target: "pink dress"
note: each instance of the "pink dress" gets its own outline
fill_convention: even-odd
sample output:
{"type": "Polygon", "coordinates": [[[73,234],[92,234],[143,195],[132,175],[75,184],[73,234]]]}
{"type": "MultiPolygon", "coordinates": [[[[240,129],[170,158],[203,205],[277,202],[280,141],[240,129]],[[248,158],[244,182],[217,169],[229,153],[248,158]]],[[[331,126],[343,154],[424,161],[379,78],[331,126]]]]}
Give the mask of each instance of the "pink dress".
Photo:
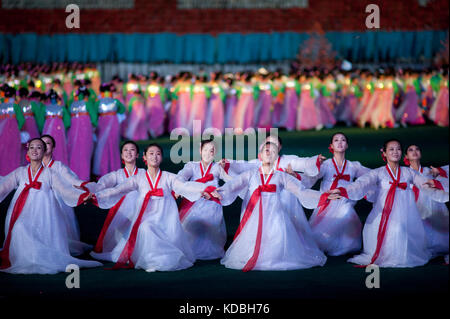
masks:
{"type": "Polygon", "coordinates": [[[21,121],[20,125],[23,125],[23,117],[18,106],[11,102],[0,103],[0,138],[2,142],[0,149],[0,175],[4,176],[13,171],[21,165],[21,142],[18,122],[21,121]],[[20,113],[18,116],[16,110],[20,113]]]}
{"type": "Polygon", "coordinates": [[[311,95],[311,90],[314,90],[309,82],[302,85],[301,90],[300,100],[297,115],[297,125],[296,123],[297,130],[307,130],[312,129],[318,127],[321,123],[320,116],[317,112],[315,105],[314,99],[311,95]]]}

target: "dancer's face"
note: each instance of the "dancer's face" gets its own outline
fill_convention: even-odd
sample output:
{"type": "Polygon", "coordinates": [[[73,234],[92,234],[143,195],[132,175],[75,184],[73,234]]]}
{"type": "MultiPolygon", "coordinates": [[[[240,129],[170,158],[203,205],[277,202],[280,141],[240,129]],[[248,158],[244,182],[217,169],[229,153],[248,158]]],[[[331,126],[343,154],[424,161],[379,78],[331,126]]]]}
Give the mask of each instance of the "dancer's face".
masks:
{"type": "Polygon", "coordinates": [[[390,142],[389,142],[386,147],[386,151],[384,151],[384,153],[386,157],[389,162],[399,162],[401,158],[402,153],[400,144],[398,142],[394,141],[390,142]]]}
{"type": "Polygon", "coordinates": [[[213,162],[216,151],[214,143],[211,142],[209,143],[204,144],[200,151],[202,160],[203,161],[207,163],[213,162]]]}
{"type": "Polygon", "coordinates": [[[334,151],[335,152],[337,152],[342,153],[346,151],[348,147],[347,141],[344,135],[340,134],[335,134],[337,135],[333,136],[331,147],[334,151]]]}
{"type": "Polygon", "coordinates": [[[278,156],[278,148],[276,145],[272,144],[268,144],[263,146],[261,153],[261,160],[263,164],[270,164],[274,163],[278,156]]]}
{"type": "Polygon", "coordinates": [[[131,144],[125,144],[122,150],[121,157],[124,162],[127,163],[132,164],[130,163],[135,163],[138,156],[138,153],[135,145],[131,144]]]}
{"type": "Polygon", "coordinates": [[[415,145],[412,145],[408,147],[406,156],[408,160],[420,160],[421,158],[421,152],[419,147],[415,145]]]}
{"type": "Polygon", "coordinates": [[[42,142],[38,140],[34,140],[28,145],[28,149],[27,153],[31,161],[42,161],[42,160],[44,156],[44,146],[42,142]]]}
{"type": "Polygon", "coordinates": [[[159,167],[162,161],[162,154],[159,148],[155,146],[153,146],[149,148],[146,153],[145,156],[147,162],[147,166],[150,167],[155,167],[155,168],[159,167]]]}
{"type": "Polygon", "coordinates": [[[45,153],[46,156],[51,156],[53,152],[54,148],[53,143],[51,139],[47,137],[42,137],[44,138],[40,138],[45,142],[47,149],[47,151],[45,153]]]}
{"type": "Polygon", "coordinates": [[[269,135],[268,137],[267,135],[265,142],[269,142],[274,144],[277,145],[278,149],[278,151],[281,151],[281,145],[279,143],[278,138],[275,137],[271,135],[269,135]]]}

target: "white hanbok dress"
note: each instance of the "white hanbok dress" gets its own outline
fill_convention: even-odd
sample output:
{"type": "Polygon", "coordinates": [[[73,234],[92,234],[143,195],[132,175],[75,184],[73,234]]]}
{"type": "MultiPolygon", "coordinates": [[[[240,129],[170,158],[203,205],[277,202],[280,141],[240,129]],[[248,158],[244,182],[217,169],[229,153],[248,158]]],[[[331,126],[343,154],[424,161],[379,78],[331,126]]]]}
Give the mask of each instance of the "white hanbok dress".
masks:
{"type": "MultiPolygon", "coordinates": [[[[323,205],[315,209],[309,220],[313,233],[315,239],[321,250],[331,256],[337,256],[359,251],[362,244],[362,225],[360,220],[354,209],[356,202],[345,198],[337,200],[329,201],[323,205]]],[[[312,186],[318,179],[323,178],[319,190],[324,193],[330,189],[334,189],[340,186],[344,187],[350,184],[354,179],[360,177],[371,170],[363,166],[358,162],[345,160],[342,167],[339,167],[333,158],[327,160],[322,163],[320,172],[316,177],[310,178],[303,176],[305,187],[312,186]],[[307,179],[312,179],[308,183],[307,179]]]]}
{"type": "MultiPolygon", "coordinates": [[[[448,209],[444,203],[435,201],[429,194],[422,192],[418,188],[411,184],[411,186],[416,196],[416,203],[424,224],[426,234],[428,242],[428,247],[431,252],[433,257],[448,254],[449,246],[449,213],[448,209]]],[[[427,179],[433,179],[430,168],[424,167],[420,167],[418,173],[427,179]]]]}
{"type": "Polygon", "coordinates": [[[103,265],[98,262],[78,259],[71,256],[69,248],[69,240],[65,218],[57,208],[59,204],[55,194],[69,206],[79,205],[80,197],[84,192],[76,189],[66,182],[53,170],[42,166],[34,177],[29,166],[20,167],[3,178],[0,183],[0,200],[4,199],[13,189],[17,189],[8,209],[5,226],[6,237],[2,252],[2,271],[10,273],[33,274],[52,274],[65,271],[67,265],[74,264],[80,267],[95,267],[103,265]],[[20,199],[25,199],[22,210],[14,208],[16,204],[20,207],[20,199]],[[9,250],[7,244],[9,240],[9,250]],[[24,195],[28,192],[28,196],[24,195]]]}
{"type": "MultiPolygon", "coordinates": [[[[123,239],[130,231],[136,211],[136,206],[139,195],[139,191],[135,190],[129,192],[121,198],[114,205],[109,211],[93,251],[89,254],[94,258],[107,261],[116,262],[123,249],[123,239]]],[[[126,181],[131,176],[137,175],[140,172],[145,174],[145,169],[140,169],[135,167],[134,171],[130,172],[125,168],[120,169],[109,173],[101,177],[96,184],[95,193],[105,189],[112,188],[126,181]]]]}
{"type": "Polygon", "coordinates": [[[372,189],[377,187],[377,198],[372,210],[367,218],[363,230],[363,252],[347,261],[361,265],[375,264],[381,267],[412,267],[424,265],[430,260],[431,254],[427,246],[427,240],[421,217],[416,205],[413,191],[408,185],[412,184],[427,193],[427,188],[422,185],[428,180],[407,167],[399,167],[396,176],[387,165],[379,168],[374,169],[360,177],[354,182],[344,188],[340,187],[342,195],[352,200],[358,200],[364,197],[372,189]]]}
{"type": "MultiPolygon", "coordinates": [[[[224,254],[224,248],[227,237],[225,222],[223,216],[222,206],[215,202],[201,198],[193,203],[184,198],[179,208],[180,214],[180,219],[183,227],[186,231],[196,259],[206,260],[222,258],[224,254]]],[[[227,181],[231,179],[225,172],[219,164],[212,162],[206,169],[201,162],[187,162],[183,169],[178,172],[178,176],[182,177],[186,181],[192,181],[204,183],[205,187],[213,187],[218,188],[220,179],[227,181]]]]}
{"type": "MultiPolygon", "coordinates": [[[[314,239],[312,231],[304,212],[303,208],[299,200],[290,192],[283,189],[280,194],[281,198],[281,203],[284,210],[288,211],[294,225],[299,234],[307,239],[307,243],[314,246],[313,249],[317,248],[314,239]]],[[[318,161],[318,156],[308,157],[299,157],[295,155],[280,155],[275,163],[275,170],[283,172],[290,164],[293,171],[302,173],[304,175],[296,174],[297,179],[301,181],[302,176],[311,177],[317,176],[320,171],[320,164],[318,161]]],[[[261,162],[257,159],[246,162],[247,161],[230,161],[229,172],[229,176],[236,176],[248,170],[254,170],[260,167],[261,162]]],[[[244,189],[243,193],[239,195],[243,200],[243,206],[245,208],[251,195],[248,189],[244,189]]],[[[242,210],[241,218],[244,211],[242,210]]]]}
{"type": "Polygon", "coordinates": [[[242,191],[246,189],[250,192],[249,199],[242,209],[242,218],[233,242],[227,250],[221,262],[226,268],[240,269],[244,271],[255,270],[287,270],[307,268],[325,265],[326,257],[313,241],[311,242],[296,229],[289,211],[283,207],[281,193],[285,190],[295,195],[305,207],[310,208],[316,207],[319,199],[319,192],[311,190],[306,190],[298,180],[286,173],[275,170],[274,169],[266,179],[259,169],[252,169],[241,174],[217,189],[222,198],[222,205],[230,205],[242,191]]]}
{"type": "Polygon", "coordinates": [[[136,268],[148,271],[173,271],[187,268],[192,266],[195,259],[186,234],[180,223],[177,205],[171,193],[172,191],[185,197],[191,201],[198,200],[201,196],[202,192],[205,187],[202,183],[186,182],[176,175],[165,171],[159,171],[156,180],[152,180],[147,171],[139,171],[137,175],[133,175],[113,188],[104,189],[94,194],[100,208],[110,208],[118,202],[121,197],[133,191],[137,191],[138,195],[134,213],[129,228],[125,230],[117,245],[121,247],[111,253],[112,260],[117,260],[116,267],[136,268]]]}
{"type": "MultiPolygon", "coordinates": [[[[56,192],[56,197],[63,217],[64,217],[67,228],[67,232],[69,243],[69,247],[71,254],[75,256],[80,255],[92,248],[92,246],[80,241],[80,232],[78,222],[73,208],[65,204],[56,192]]],[[[47,167],[55,171],[60,178],[71,185],[85,186],[87,190],[92,190],[95,184],[96,183],[86,183],[78,178],[78,176],[67,166],[62,163],[62,162],[51,159],[48,164],[47,167]]]]}

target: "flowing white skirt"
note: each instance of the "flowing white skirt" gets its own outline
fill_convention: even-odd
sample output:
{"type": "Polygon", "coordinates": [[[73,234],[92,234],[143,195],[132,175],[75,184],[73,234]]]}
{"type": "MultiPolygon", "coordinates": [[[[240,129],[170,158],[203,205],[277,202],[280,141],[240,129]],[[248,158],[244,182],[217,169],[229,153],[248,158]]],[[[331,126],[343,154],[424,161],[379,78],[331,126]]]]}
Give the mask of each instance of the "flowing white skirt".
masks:
{"type": "Polygon", "coordinates": [[[202,198],[193,204],[187,216],[182,221],[182,226],[187,233],[189,242],[193,250],[196,259],[207,260],[222,258],[224,255],[224,248],[227,237],[225,222],[223,216],[222,206],[214,202],[206,200],[202,198]]]}
{"type": "Polygon", "coordinates": [[[310,218],[310,222],[314,237],[321,250],[331,256],[337,256],[359,251],[362,244],[362,225],[360,220],[353,207],[354,202],[346,199],[332,200],[325,210],[317,217],[318,208],[314,211],[310,218]]]}

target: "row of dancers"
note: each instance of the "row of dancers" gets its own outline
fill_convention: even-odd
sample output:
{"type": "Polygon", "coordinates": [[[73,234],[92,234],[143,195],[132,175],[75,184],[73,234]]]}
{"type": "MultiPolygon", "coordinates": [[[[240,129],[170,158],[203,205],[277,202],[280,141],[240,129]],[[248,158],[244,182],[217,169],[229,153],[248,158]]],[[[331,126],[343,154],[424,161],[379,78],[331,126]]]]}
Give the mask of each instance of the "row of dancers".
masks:
{"type": "Polygon", "coordinates": [[[145,140],[183,127],[192,135],[194,120],[200,121],[200,131],[211,126],[223,133],[225,127],[233,128],[239,133],[249,128],[283,127],[289,130],[317,129],[333,126],[338,121],[363,127],[368,123],[374,127],[392,127],[398,124],[424,124],[426,116],[438,125],[448,126],[448,74],[444,73],[406,74],[402,77],[381,74],[376,77],[362,72],[359,79],[348,74],[308,77],[303,74],[292,74],[287,77],[280,74],[259,74],[255,76],[250,73],[241,74],[235,79],[214,73],[209,82],[197,75],[195,83],[191,82],[192,74],[182,72],[167,88],[155,72],[148,79],[132,76],[124,86],[118,78],[112,82],[101,85],[97,95],[91,80],[74,80],[74,90],[64,97],[65,91],[58,79],[48,85],[52,89],[46,94],[32,88],[21,87],[17,90],[7,85],[2,86],[0,109],[0,138],[8,143],[7,147],[0,151],[0,174],[5,175],[24,164],[25,142],[42,134],[52,135],[56,141],[55,158],[67,165],[82,179],[89,179],[91,175],[100,176],[120,168],[119,137],[132,140],[145,140]]]}
{"type": "Polygon", "coordinates": [[[65,270],[68,263],[83,267],[95,267],[103,265],[98,260],[114,262],[112,269],[129,268],[143,269],[148,272],[181,270],[193,266],[196,260],[218,259],[227,268],[244,270],[289,270],[323,266],[329,256],[357,253],[348,261],[361,266],[376,264],[381,267],[413,267],[423,265],[436,256],[445,255],[448,263],[448,210],[444,203],[448,201],[448,165],[442,168],[424,168],[420,166],[421,152],[417,145],[407,146],[404,159],[408,166],[401,166],[402,146],[398,140],[390,139],[383,144],[382,153],[387,165],[374,169],[366,168],[358,162],[345,160],[345,154],[350,142],[344,133],[336,133],[331,138],[329,148],[333,155],[329,160],[321,155],[302,158],[295,155],[279,155],[283,144],[279,137],[269,136],[260,148],[258,159],[247,161],[222,160],[215,163],[216,146],[213,140],[203,140],[199,148],[201,162],[188,162],[178,174],[160,170],[164,150],[156,143],[149,144],[142,154],[147,169],[137,168],[136,161],[140,153],[138,145],[132,141],[125,142],[120,149],[124,167],[101,177],[97,182],[82,181],[67,166],[53,159],[54,139],[48,135],[30,140],[27,152],[30,165],[20,167],[0,179],[0,201],[17,188],[8,210],[5,224],[6,236],[0,255],[0,270],[9,273],[57,273],[65,270]],[[88,202],[109,211],[97,241],[90,254],[95,260],[83,260],[75,257],[93,248],[81,242],[72,207],[88,202]],[[226,230],[222,207],[232,204],[238,196],[242,199],[240,223],[230,246],[225,252],[226,230]],[[354,208],[356,201],[364,198],[374,204],[363,228],[354,208]],[[302,207],[315,210],[308,222],[302,207]],[[322,178],[319,192],[310,188],[322,178]],[[182,200],[178,207],[176,200],[180,195],[182,200]]]}

